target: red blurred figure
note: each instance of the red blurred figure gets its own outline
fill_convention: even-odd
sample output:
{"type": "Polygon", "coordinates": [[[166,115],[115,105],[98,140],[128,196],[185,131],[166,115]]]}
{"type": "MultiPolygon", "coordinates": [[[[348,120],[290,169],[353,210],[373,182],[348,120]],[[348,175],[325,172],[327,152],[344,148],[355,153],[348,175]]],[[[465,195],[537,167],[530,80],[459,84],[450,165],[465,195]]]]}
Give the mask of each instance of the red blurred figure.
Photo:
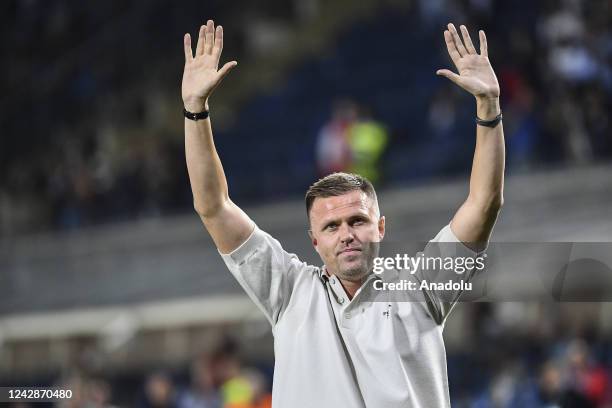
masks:
{"type": "Polygon", "coordinates": [[[611,385],[609,377],[605,369],[599,365],[592,359],[587,345],[583,341],[577,340],[569,345],[567,353],[568,372],[570,384],[596,406],[604,406],[604,403],[612,403],[611,396],[608,392],[611,385]]]}
{"type": "Polygon", "coordinates": [[[316,152],[317,169],[320,177],[336,172],[346,171],[351,167],[352,157],[349,141],[349,130],[353,124],[357,120],[358,112],[357,106],[352,100],[342,100],[335,103],[330,120],[324,125],[320,131],[317,139],[316,152]]]}

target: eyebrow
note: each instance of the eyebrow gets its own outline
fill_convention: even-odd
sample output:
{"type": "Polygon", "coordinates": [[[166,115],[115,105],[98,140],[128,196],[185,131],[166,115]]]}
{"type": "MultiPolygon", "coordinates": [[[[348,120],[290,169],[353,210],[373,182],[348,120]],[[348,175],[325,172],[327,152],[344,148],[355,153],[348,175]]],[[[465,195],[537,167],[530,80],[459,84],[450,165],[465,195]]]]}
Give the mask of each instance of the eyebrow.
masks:
{"type": "MultiPolygon", "coordinates": [[[[355,214],[348,217],[347,222],[350,222],[358,220],[365,220],[369,221],[370,219],[369,215],[363,214],[355,214]]],[[[335,224],[339,224],[341,220],[337,219],[331,219],[326,222],[322,226],[321,230],[323,230],[329,226],[335,224]]]]}

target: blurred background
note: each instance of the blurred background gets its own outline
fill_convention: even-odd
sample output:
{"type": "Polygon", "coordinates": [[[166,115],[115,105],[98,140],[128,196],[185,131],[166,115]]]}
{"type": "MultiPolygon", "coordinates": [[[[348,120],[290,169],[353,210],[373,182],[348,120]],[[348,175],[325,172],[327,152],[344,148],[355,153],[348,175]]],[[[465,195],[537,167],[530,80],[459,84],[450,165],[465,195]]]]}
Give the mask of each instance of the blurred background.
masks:
{"type": "MultiPolygon", "coordinates": [[[[183,63],[182,36],[212,18],[225,29],[223,59],[240,61],[210,100],[215,139],[233,198],[265,230],[306,261],[320,264],[307,238],[303,193],[316,178],[337,170],[357,171],[375,181],[391,239],[430,240],[450,219],[466,195],[475,138],[473,98],[434,72],[451,65],[442,36],[446,23],[466,24],[474,39],[478,28],[487,32],[490,59],[501,83],[507,153],[506,202],[495,230],[494,241],[559,241],[612,242],[612,2],[608,0],[362,0],[162,1],[107,1],[94,4],[77,1],[12,0],[1,3],[0,186],[0,386],[64,386],[74,390],[73,407],[269,407],[274,345],[268,324],[228,273],[193,209],[185,163],[180,88],[183,63]]],[[[461,304],[445,327],[451,398],[457,407],[612,407],[612,305],[608,303],[506,303],[461,304]]]]}

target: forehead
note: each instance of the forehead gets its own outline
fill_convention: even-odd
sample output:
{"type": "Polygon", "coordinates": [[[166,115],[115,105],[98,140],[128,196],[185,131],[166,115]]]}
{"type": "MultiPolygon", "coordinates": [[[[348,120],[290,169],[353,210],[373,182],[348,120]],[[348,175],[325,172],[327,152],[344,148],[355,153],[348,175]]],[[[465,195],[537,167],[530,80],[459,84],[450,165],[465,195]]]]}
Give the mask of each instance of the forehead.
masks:
{"type": "Polygon", "coordinates": [[[313,223],[321,220],[325,220],[331,218],[339,217],[355,213],[368,213],[374,210],[374,205],[373,200],[362,191],[356,190],[339,196],[325,197],[317,197],[314,201],[311,210],[311,220],[313,223]]]}

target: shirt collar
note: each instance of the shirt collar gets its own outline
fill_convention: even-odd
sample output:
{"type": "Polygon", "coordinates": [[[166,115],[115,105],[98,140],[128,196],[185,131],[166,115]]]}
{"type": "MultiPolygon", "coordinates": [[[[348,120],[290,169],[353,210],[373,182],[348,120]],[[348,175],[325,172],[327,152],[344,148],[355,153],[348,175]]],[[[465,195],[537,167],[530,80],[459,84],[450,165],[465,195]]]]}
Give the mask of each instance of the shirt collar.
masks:
{"type": "MultiPolygon", "coordinates": [[[[328,289],[333,293],[337,300],[342,298],[344,299],[341,303],[349,300],[348,297],[337,276],[328,273],[325,264],[319,270],[319,276],[321,280],[328,289]],[[329,281],[334,279],[337,285],[328,285],[329,281]]],[[[379,280],[383,279],[378,275],[371,271],[355,294],[355,296],[350,300],[350,304],[356,299],[361,297],[361,294],[371,281],[375,279],[379,280]]]]}

